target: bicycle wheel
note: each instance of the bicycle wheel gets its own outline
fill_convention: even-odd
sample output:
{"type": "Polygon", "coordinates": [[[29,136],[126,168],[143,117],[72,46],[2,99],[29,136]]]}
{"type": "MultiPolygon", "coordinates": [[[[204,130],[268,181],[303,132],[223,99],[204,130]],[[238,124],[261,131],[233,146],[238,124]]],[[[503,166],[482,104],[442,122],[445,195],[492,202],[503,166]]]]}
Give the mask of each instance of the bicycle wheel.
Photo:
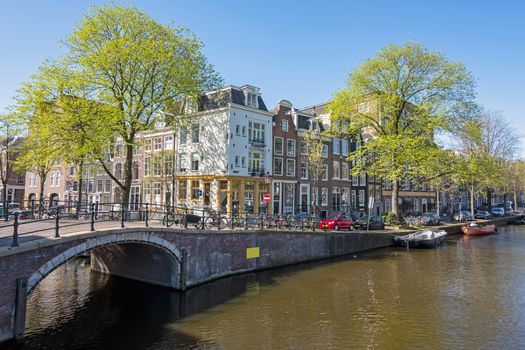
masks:
{"type": "Polygon", "coordinates": [[[216,227],[217,225],[217,224],[213,217],[209,217],[205,219],[204,224],[204,229],[211,229],[216,227]]]}

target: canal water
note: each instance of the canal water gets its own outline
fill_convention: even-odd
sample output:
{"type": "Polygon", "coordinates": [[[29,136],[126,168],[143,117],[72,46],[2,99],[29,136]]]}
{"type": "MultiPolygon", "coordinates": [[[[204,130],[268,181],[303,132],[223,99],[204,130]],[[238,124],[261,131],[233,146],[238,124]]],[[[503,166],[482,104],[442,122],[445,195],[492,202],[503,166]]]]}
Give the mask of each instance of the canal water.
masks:
{"type": "Polygon", "coordinates": [[[432,250],[407,250],[403,248],[387,248],[338,259],[228,278],[180,293],[168,289],[149,286],[124,279],[91,273],[87,260],[77,260],[64,266],[45,279],[32,294],[28,306],[27,341],[23,349],[372,349],[523,349],[525,345],[525,229],[517,227],[501,228],[498,235],[470,238],[458,236],[449,237],[442,247],[432,250]]]}

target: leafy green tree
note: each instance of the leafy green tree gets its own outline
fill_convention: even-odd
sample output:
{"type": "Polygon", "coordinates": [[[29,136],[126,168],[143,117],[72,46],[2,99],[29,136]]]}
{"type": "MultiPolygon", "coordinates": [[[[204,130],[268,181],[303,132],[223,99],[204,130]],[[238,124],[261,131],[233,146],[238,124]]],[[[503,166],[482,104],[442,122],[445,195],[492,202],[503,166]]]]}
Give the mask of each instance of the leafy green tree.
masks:
{"type": "Polygon", "coordinates": [[[402,46],[390,45],[384,48],[373,58],[369,59],[350,74],[345,88],[335,94],[330,106],[333,119],[347,122],[350,126],[349,133],[355,136],[361,133],[368,135],[367,141],[359,151],[351,154],[367,161],[355,163],[354,172],[366,171],[392,183],[392,212],[397,216],[399,212],[398,204],[399,184],[402,179],[415,180],[429,175],[421,173],[421,165],[434,155],[428,155],[439,150],[434,140],[434,133],[452,131],[468,119],[475,107],[474,100],[474,79],[461,63],[449,62],[443,54],[431,51],[418,44],[409,43],[402,46]]]}
{"type": "Polygon", "coordinates": [[[126,150],[125,155],[124,180],[119,180],[106,165],[102,156],[98,159],[108,174],[122,191],[122,203],[128,204],[132,178],[132,157],[137,135],[141,132],[152,129],[158,116],[177,100],[191,99],[195,101],[203,91],[219,86],[221,81],[202,53],[202,43],[192,34],[183,28],[174,28],[158,23],[137,8],[117,5],[106,5],[99,8],[95,7],[84,19],[65,42],[68,47],[67,60],[70,69],[83,79],[82,85],[88,87],[96,103],[115,107],[116,124],[107,126],[116,130],[116,136],[123,140],[126,150]]]}
{"type": "Polygon", "coordinates": [[[310,128],[312,130],[304,131],[301,136],[301,140],[304,144],[306,148],[306,154],[302,154],[302,161],[307,164],[309,179],[310,177],[311,192],[313,195],[311,199],[313,213],[316,218],[318,214],[320,183],[324,168],[328,166],[323,155],[323,134],[315,128],[310,128]]]}

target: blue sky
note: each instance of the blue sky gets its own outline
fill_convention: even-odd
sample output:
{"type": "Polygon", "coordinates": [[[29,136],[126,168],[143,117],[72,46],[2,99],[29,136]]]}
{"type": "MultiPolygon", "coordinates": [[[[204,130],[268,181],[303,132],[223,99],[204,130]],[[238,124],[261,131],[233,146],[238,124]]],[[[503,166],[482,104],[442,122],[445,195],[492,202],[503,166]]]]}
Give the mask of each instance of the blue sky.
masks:
{"type": "MultiPolygon", "coordinates": [[[[419,42],[431,49],[442,52],[451,60],[463,62],[477,79],[479,100],[487,109],[501,111],[520,135],[525,136],[525,115],[521,107],[525,96],[525,2],[519,1],[318,1],[257,1],[209,0],[191,1],[174,0],[170,1],[116,1],[117,3],[132,4],[145,11],[160,22],[189,28],[204,42],[206,55],[223,77],[226,83],[240,86],[246,83],[260,87],[267,106],[272,107],[281,99],[289,99],[297,108],[328,101],[335,91],[342,88],[349,72],[388,43],[419,42]]],[[[38,1],[16,0],[0,0],[0,42],[2,49],[0,72],[0,111],[10,104],[17,88],[33,74],[45,59],[59,56],[64,52],[59,40],[66,37],[92,5],[99,5],[107,1],[56,0],[38,1]]]]}

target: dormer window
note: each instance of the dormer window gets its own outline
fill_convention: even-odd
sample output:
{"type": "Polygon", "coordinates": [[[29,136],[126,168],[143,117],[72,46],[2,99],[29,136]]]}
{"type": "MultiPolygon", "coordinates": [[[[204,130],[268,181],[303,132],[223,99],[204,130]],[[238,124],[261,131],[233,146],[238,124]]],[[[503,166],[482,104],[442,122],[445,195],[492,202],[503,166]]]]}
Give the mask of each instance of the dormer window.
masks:
{"type": "Polygon", "coordinates": [[[247,106],[255,107],[256,109],[257,105],[257,94],[249,92],[247,93],[246,102],[247,106]]]}

